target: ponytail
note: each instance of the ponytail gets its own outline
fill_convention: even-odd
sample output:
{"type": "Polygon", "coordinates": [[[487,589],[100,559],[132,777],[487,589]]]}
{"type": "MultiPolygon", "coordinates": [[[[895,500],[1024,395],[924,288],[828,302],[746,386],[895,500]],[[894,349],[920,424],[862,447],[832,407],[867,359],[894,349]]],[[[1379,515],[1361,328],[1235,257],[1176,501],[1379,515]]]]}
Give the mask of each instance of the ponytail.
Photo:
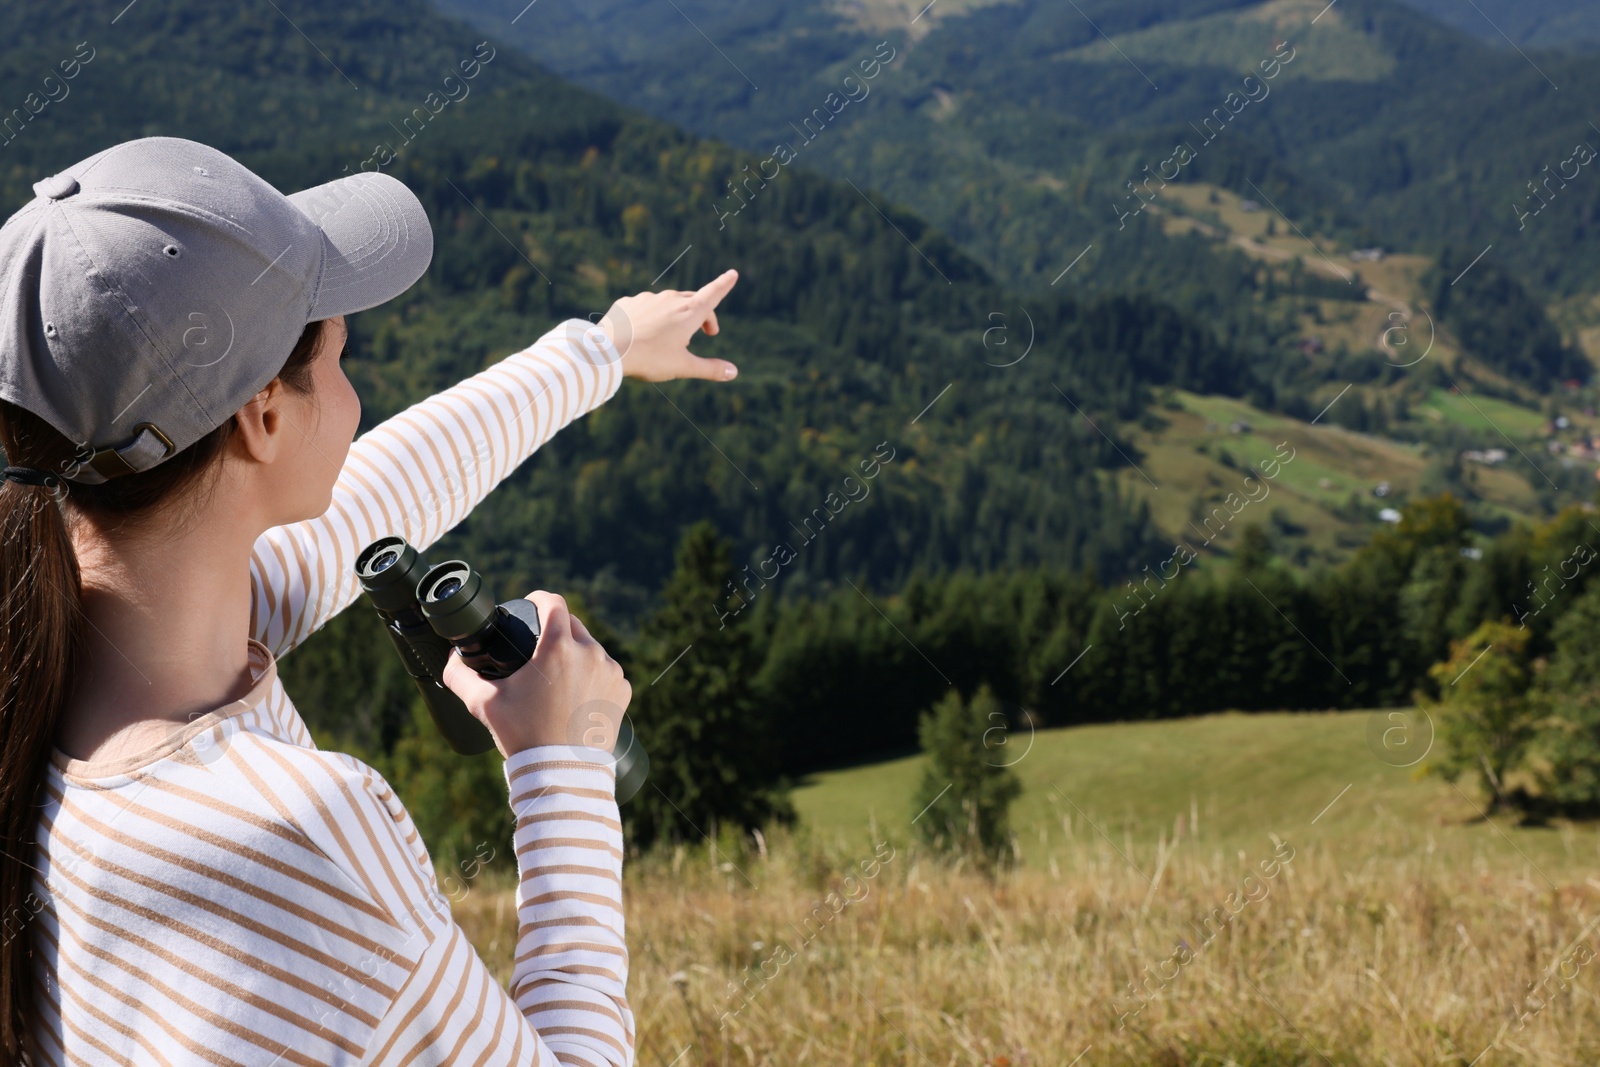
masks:
{"type": "Polygon", "coordinates": [[[0,482],[0,580],[4,580],[4,596],[0,603],[0,916],[0,931],[0,1000],[8,1009],[0,1029],[0,1045],[9,1063],[19,1057],[24,1038],[19,1008],[31,1002],[32,976],[26,949],[29,926],[43,904],[34,886],[33,842],[38,823],[37,795],[66,691],[77,638],[78,566],[55,491],[9,481],[0,482]]]}
{"type": "MultiPolygon", "coordinates": [[[[175,504],[211,490],[236,422],[231,418],[197,442],[150,470],[87,486],[61,481],[54,489],[0,480],[0,730],[0,1062],[16,1063],[26,1054],[36,1063],[40,1058],[31,1038],[30,1019],[35,1015],[32,926],[46,899],[36,849],[42,803],[40,795],[80,647],[80,573],[68,525],[78,513],[126,520],[129,527],[149,522],[175,504]]],[[[0,440],[8,463],[63,474],[73,472],[77,455],[72,442],[39,416],[0,399],[0,440]]],[[[312,392],[312,361],[321,331],[321,321],[309,323],[277,377],[287,388],[302,395],[312,392]]]]}

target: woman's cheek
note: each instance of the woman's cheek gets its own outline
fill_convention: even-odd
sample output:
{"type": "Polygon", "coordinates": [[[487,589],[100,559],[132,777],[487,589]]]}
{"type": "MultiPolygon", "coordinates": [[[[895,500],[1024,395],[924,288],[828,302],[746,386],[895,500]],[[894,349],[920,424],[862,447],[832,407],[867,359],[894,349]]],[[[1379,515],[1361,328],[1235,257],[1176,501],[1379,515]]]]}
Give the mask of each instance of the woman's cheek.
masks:
{"type": "Polygon", "coordinates": [[[342,468],[359,426],[361,411],[360,399],[342,364],[334,360],[327,364],[315,386],[315,393],[310,399],[311,435],[320,454],[318,465],[323,476],[331,476],[334,480],[342,468]],[[326,470],[330,465],[334,468],[331,472],[326,470]]]}
{"type": "Polygon", "coordinates": [[[337,436],[331,443],[334,450],[328,454],[337,455],[340,469],[359,428],[361,412],[360,399],[353,385],[341,368],[339,372],[338,400],[336,416],[327,420],[335,429],[337,436]]]}

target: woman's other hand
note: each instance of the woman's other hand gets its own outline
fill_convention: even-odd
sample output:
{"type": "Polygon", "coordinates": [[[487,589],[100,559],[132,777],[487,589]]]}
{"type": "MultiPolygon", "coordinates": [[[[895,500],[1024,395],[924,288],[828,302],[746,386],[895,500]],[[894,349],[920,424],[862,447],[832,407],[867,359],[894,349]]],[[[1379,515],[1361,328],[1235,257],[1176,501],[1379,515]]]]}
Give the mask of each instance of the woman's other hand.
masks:
{"type": "Polygon", "coordinates": [[[503,757],[538,746],[559,745],[612,750],[632,690],[620,667],[575,616],[571,615],[562,596],[537,590],[526,597],[538,607],[542,630],[531,661],[503,679],[484,679],[452,650],[441,679],[491,731],[503,757]]]}
{"type": "Polygon", "coordinates": [[[616,300],[599,324],[622,355],[623,374],[653,383],[688,378],[723,381],[736,376],[737,368],[727,360],[700,358],[688,350],[688,343],[700,329],[710,336],[720,332],[715,309],[739,279],[736,270],[729,270],[697,291],[646,292],[616,300]]]}

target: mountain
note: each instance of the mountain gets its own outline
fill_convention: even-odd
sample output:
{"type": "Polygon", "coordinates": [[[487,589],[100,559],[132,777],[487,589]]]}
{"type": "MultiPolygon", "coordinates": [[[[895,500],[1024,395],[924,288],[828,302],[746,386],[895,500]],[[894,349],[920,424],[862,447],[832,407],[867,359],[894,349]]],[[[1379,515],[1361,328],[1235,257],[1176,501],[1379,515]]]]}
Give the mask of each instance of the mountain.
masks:
{"type": "MultiPolygon", "coordinates": [[[[659,5],[607,0],[583,6],[514,4],[509,0],[437,0],[444,8],[505,33],[545,64],[605,95],[717,138],[847,181],[863,196],[883,194],[918,210],[1018,296],[1156,294],[1203,324],[1250,365],[1249,399],[1260,410],[1382,434],[1429,452],[1427,482],[1510,512],[1588,497],[1595,465],[1587,457],[1596,395],[1584,384],[1600,351],[1600,249],[1592,238],[1600,190],[1585,161],[1600,137],[1583,110],[1600,85],[1585,60],[1498,49],[1385,0],[1301,0],[1048,4],[1034,2],[849,0],[659,5]],[[1501,492],[1460,456],[1506,450],[1525,490],[1501,492]],[[1506,401],[1522,414],[1463,421],[1443,416],[1439,397],[1506,401]],[[1477,307],[1496,324],[1472,322],[1477,307]]],[[[1380,486],[1348,469],[1329,483],[1380,486]]],[[[724,197],[699,206],[713,216],[733,201],[724,197]]],[[[1125,467],[1137,495],[1149,484],[1125,467]]]]}
{"type": "Polygon", "coordinates": [[[161,133],[204,140],[232,153],[286,190],[308,186],[375,162],[410,185],[430,213],[437,254],[425,278],[401,299],[352,320],[355,379],[367,426],[531,341],[560,318],[600,313],[615,297],[654,286],[693,286],[734,265],[744,277],[725,307],[725,333],[697,347],[738,360],[744,373],[733,387],[626,385],[600,416],[572,426],[517,474],[438,550],[468,557],[513,595],[537,584],[583,591],[624,624],[647,603],[669,569],[680,529],[709,516],[749,560],[760,560],[830,493],[843,474],[887,440],[900,458],[874,504],[809,549],[787,574],[796,589],[854,578],[888,590],[915,569],[1048,564],[1117,574],[1155,534],[1137,503],[1120,497],[1106,472],[1128,462],[1114,432],[1102,433],[1089,418],[1138,419],[1153,385],[1241,393],[1250,377],[1236,348],[1162,301],[1058,295],[1027,306],[1040,338],[1026,361],[999,358],[997,321],[1021,322],[1016,297],[926,222],[881,196],[799,171],[730,198],[727,180],[759,168],[765,159],[702,140],[565,83],[515,51],[417,2],[223,8],[193,0],[144,0],[123,10],[81,1],[7,11],[0,98],[22,102],[47,83],[43,57],[83,57],[66,90],[18,128],[0,159],[0,195],[10,211],[31,196],[30,183],[120,138],[161,133]],[[448,75],[469,59],[479,65],[470,85],[448,75]],[[721,198],[723,217],[702,208],[721,198]]]}
{"type": "Polygon", "coordinates": [[[1480,37],[1495,46],[1577,51],[1591,51],[1600,45],[1600,10],[1582,0],[1478,0],[1474,5],[1463,5],[1452,0],[1403,0],[1409,5],[1441,21],[1480,37]]]}
{"type": "Polygon", "coordinates": [[[1600,258],[1594,231],[1600,184],[1579,167],[1533,226],[1521,213],[1539,205],[1526,184],[1558,170],[1580,141],[1600,146],[1589,106],[1600,94],[1600,73],[1587,58],[1498,49],[1388,0],[1206,0],[1093,0],[1067,5],[1030,0],[923,5],[876,0],[750,0],[735,7],[696,0],[661,6],[629,0],[525,7],[515,0],[438,0],[445,9],[500,30],[543,63],[586,86],[701,133],[762,151],[784,141],[803,145],[805,165],[884,192],[922,213],[1004,280],[1026,288],[1045,288],[1092,243],[1070,278],[1075,288],[1167,285],[1150,267],[1123,214],[1140,205],[1130,184],[1159,173],[1146,198],[1170,184],[1208,182],[1276,206],[1308,234],[1435,255],[1450,247],[1485,249],[1527,284],[1552,297],[1592,291],[1600,258]],[[895,57],[874,80],[859,77],[859,65],[892,52],[895,57]],[[827,132],[807,134],[802,122],[820,108],[827,132]],[[1173,161],[1179,143],[1191,146],[1187,159],[1173,161]]]}
{"type": "MultiPolygon", "coordinates": [[[[512,589],[538,582],[584,591],[624,622],[642,609],[666,572],[680,527],[709,515],[750,562],[763,558],[795,517],[811,513],[839,471],[897,433],[911,461],[877,507],[806,554],[787,577],[796,590],[824,588],[852,573],[890,590],[913,571],[1051,564],[1112,576],[1134,565],[1143,546],[1215,491],[1206,480],[1151,495],[1133,440],[1210,465],[1192,437],[1163,438],[1152,389],[1232,396],[1304,424],[1316,418],[1413,440],[1432,456],[1394,487],[1449,486],[1498,509],[1552,508],[1584,490],[1586,471],[1528,466],[1520,481],[1467,477],[1453,453],[1502,444],[1489,430],[1442,417],[1436,397],[1461,383],[1502,394],[1513,412],[1535,400],[1550,356],[1500,362],[1441,329],[1435,358],[1405,374],[1370,348],[1392,310],[1331,273],[1287,225],[1269,235],[1215,173],[1177,184],[1120,230],[1107,198],[1091,250],[1039,225],[1033,208],[1087,219],[1088,197],[1039,180],[1057,143],[1020,133],[1052,128],[1049,114],[996,105],[989,134],[965,102],[1020,91],[960,42],[980,40],[977,19],[1023,19],[1027,5],[932,7],[916,33],[877,35],[885,8],[864,6],[848,21],[821,7],[743,8],[735,23],[702,23],[698,8],[641,10],[641,23],[686,70],[680,99],[731,119],[721,135],[751,143],[765,119],[736,100],[793,98],[795,156],[731,150],[568,84],[499,40],[420,4],[222,9],[192,0],[147,0],[116,10],[82,1],[10,12],[0,64],[0,98],[22,102],[43,83],[39,56],[85,57],[65,94],[19,125],[0,158],[0,197],[16,206],[37,178],[120,138],[157,132],[198,138],[233,152],[284,188],[303,187],[378,160],[417,191],[433,218],[439,249],[427,277],[400,302],[354,319],[355,377],[368,425],[527,342],[558,318],[601,312],[615,296],[657,285],[691,285],[732,264],[745,276],[728,305],[730,330],[700,347],[738,359],[745,372],[734,389],[626,387],[601,418],[575,426],[515,476],[443,549],[472,557],[512,589]],[[747,67],[767,84],[755,91],[721,57],[696,27],[763,50],[747,67]],[[879,169],[822,178],[831,144],[858,147],[879,169]],[[466,97],[449,103],[445,74],[473,55],[485,57],[466,97]],[[896,204],[918,196],[970,238],[964,245],[896,204]],[[870,108],[930,135],[926,168],[895,153],[913,142],[870,108]],[[1047,277],[1016,258],[1026,248],[1054,247],[1047,277]],[[831,85],[871,94],[844,106],[831,85]],[[996,223],[997,238],[973,237],[982,218],[996,223]],[[938,88],[957,69],[971,85],[938,88]],[[917,171],[944,195],[918,193],[917,171]]],[[[1334,466],[1302,516],[1282,528],[1336,557],[1376,523],[1377,504],[1352,510],[1344,495],[1376,485],[1367,468],[1334,466]]],[[[498,28],[521,34],[539,18],[559,19],[569,61],[582,53],[581,22],[619,68],[643,72],[653,48],[636,36],[599,34],[631,6],[539,7],[506,14],[498,28]]],[[[1333,75],[1376,69],[1368,38],[1328,14],[1325,57],[1297,54],[1274,84],[1322,92],[1333,75]]],[[[1055,66],[1123,79],[1102,89],[1107,109],[1137,116],[1143,79],[1127,64],[1080,57],[1055,66]]],[[[1397,258],[1361,269],[1402,308],[1423,291],[1424,262],[1397,258]]],[[[1196,53],[1230,47],[1217,6],[1189,13],[1196,53]]],[[[1164,23],[1127,31],[1095,17],[1149,71],[1164,23]]],[[[992,49],[1057,48],[1045,33],[1009,26],[989,35],[992,49]]],[[[1109,133],[1065,118],[1056,124],[1105,166],[1109,133]]],[[[1492,256],[1464,284],[1502,277],[1492,256]]],[[[1283,206],[1313,193],[1284,179],[1283,206]]],[[[1065,101],[1061,88],[1040,82],[1040,100],[1065,101]]],[[[1448,38],[1473,56],[1497,56],[1465,39],[1448,38]]],[[[1495,323],[1475,323],[1473,336],[1499,337],[1495,323]]],[[[1581,410],[1571,410],[1572,434],[1590,428],[1581,410]]],[[[1301,17],[1294,0],[1273,17],[1301,17]]]]}

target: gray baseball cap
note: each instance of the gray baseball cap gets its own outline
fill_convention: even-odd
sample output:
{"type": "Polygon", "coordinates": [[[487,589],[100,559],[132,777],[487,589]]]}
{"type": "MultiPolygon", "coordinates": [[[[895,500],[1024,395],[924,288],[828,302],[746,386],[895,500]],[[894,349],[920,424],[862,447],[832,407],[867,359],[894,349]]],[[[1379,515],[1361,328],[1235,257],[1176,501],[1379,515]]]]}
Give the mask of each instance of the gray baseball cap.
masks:
{"type": "Polygon", "coordinates": [[[433,237],[425,210],[403,182],[379,172],[360,172],[287,196],[226,154],[191,140],[152,136],[115,145],[33,185],[36,197],[0,226],[0,396],[38,415],[80,446],[79,462],[66,476],[86,484],[153,467],[225,422],[276,376],[308,323],[371,308],[406,291],[432,261],[433,237]]]}

